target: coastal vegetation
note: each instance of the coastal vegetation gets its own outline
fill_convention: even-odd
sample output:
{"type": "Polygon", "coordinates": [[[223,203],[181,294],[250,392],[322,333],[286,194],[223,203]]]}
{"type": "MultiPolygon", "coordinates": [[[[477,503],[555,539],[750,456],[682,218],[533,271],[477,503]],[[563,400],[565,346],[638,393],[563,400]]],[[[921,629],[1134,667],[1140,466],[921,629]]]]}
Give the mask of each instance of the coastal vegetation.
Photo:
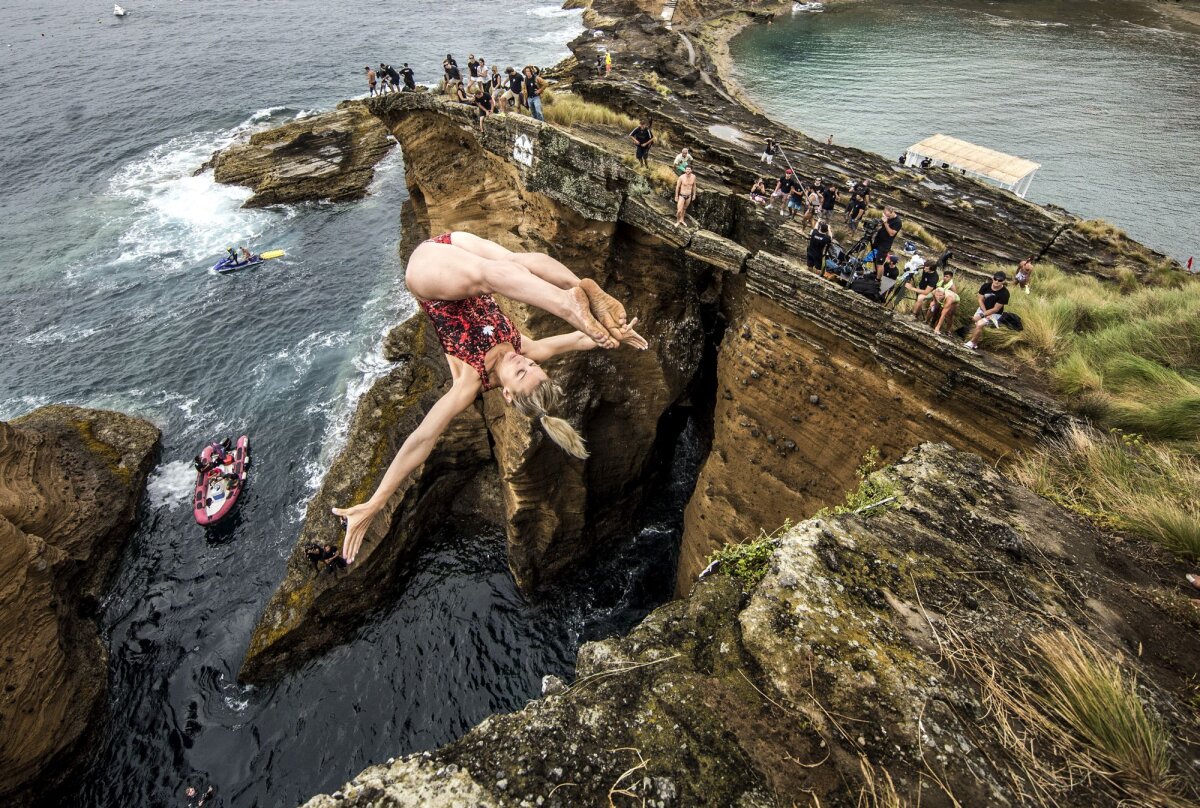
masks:
{"type": "Polygon", "coordinates": [[[547,121],[563,126],[588,124],[615,127],[625,133],[639,125],[632,117],[603,105],[588,101],[572,93],[561,91],[556,92],[547,90],[544,94],[544,114],[547,121]]]}
{"type": "MultiPolygon", "coordinates": [[[[1123,275],[1119,284],[1101,282],[1093,277],[1063,273],[1047,263],[1035,267],[1029,296],[1014,289],[1008,309],[1022,318],[1023,330],[985,330],[983,344],[1008,353],[1023,365],[1034,369],[1075,412],[1091,421],[1098,429],[1075,429],[1041,449],[1026,454],[1015,466],[1019,477],[1035,491],[1106,524],[1156,541],[1189,558],[1200,558],[1200,510],[1193,499],[1200,477],[1200,285],[1176,271],[1169,285],[1146,284],[1123,275]]],[[[1013,267],[988,266],[986,272],[1004,269],[1012,275],[1013,267]]],[[[968,300],[959,313],[965,318],[971,308],[968,300]]]]}

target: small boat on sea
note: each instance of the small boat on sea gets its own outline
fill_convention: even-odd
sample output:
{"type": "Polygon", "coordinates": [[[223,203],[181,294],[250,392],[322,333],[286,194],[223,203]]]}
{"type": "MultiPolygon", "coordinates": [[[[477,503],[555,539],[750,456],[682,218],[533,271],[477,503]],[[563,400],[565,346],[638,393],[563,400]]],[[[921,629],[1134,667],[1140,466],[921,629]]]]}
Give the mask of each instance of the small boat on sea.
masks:
{"type": "Polygon", "coordinates": [[[236,261],[229,257],[223,258],[212,267],[212,271],[222,274],[225,274],[258,266],[270,260],[285,256],[284,250],[276,250],[253,255],[247,260],[236,261]]]}
{"type": "Polygon", "coordinates": [[[113,11],[114,16],[121,17],[126,16],[127,12],[124,8],[119,5],[114,4],[113,11]]]}
{"type": "Polygon", "coordinates": [[[824,7],[822,2],[794,2],[792,6],[792,14],[805,12],[816,13],[823,12],[824,7]]]}
{"type": "Polygon", "coordinates": [[[246,484],[250,462],[247,436],[242,435],[234,446],[227,437],[223,442],[214,442],[205,447],[196,460],[197,476],[194,491],[194,516],[198,524],[206,527],[217,523],[231,513],[246,484]]]}

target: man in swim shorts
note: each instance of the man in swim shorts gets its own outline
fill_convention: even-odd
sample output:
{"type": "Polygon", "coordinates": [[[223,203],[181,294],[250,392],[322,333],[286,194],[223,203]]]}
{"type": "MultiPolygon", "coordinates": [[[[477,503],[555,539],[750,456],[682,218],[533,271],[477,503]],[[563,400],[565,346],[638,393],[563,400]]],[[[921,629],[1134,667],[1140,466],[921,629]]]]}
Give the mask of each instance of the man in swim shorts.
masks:
{"type": "Polygon", "coordinates": [[[373,96],[376,94],[376,89],[377,79],[375,71],[369,66],[365,67],[367,81],[368,81],[370,95],[373,96]]]}
{"type": "Polygon", "coordinates": [[[685,224],[686,211],[694,198],[696,191],[696,181],[690,164],[678,178],[675,189],[675,199],[677,207],[677,223],[681,225],[685,224]]]}

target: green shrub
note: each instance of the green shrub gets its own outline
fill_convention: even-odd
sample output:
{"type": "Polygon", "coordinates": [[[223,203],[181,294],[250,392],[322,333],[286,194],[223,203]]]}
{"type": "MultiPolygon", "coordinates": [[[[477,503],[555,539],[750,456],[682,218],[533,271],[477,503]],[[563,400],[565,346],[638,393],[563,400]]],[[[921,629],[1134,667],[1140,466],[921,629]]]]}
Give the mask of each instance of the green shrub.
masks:
{"type": "Polygon", "coordinates": [[[716,565],[718,570],[739,580],[744,592],[749,592],[762,580],[769,568],[771,557],[783,534],[793,526],[790,520],[786,520],[783,524],[771,534],[761,531],[758,537],[745,539],[739,543],[728,544],[715,551],[708,559],[710,565],[716,565]]]}

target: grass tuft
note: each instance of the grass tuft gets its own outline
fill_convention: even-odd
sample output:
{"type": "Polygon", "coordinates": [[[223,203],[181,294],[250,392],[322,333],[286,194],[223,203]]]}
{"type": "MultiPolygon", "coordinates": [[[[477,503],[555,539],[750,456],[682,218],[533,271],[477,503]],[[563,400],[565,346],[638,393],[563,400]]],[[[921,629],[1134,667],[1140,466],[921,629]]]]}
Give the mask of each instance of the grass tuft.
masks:
{"type": "Polygon", "coordinates": [[[1023,484],[1043,496],[1104,525],[1120,529],[1162,544],[1186,558],[1200,559],[1200,506],[1194,494],[1200,487],[1200,463],[1192,454],[1133,435],[1116,432],[1104,433],[1077,425],[1063,436],[1021,456],[1012,468],[1015,476],[1023,484]]]}
{"type": "Polygon", "coordinates": [[[1075,631],[1044,634],[1034,637],[1033,644],[1040,657],[1042,691],[1038,697],[1044,709],[1073,730],[1094,750],[1127,777],[1154,787],[1165,786],[1169,779],[1169,737],[1160,719],[1147,708],[1138,694],[1136,680],[1125,673],[1113,659],[1075,631]]]}
{"type": "Polygon", "coordinates": [[[544,97],[544,114],[547,121],[564,126],[587,124],[615,127],[624,133],[630,131],[638,125],[632,117],[603,105],[587,101],[578,96],[567,92],[559,91],[552,93],[548,92],[544,97]]]}
{"type": "Polygon", "coordinates": [[[813,516],[818,517],[826,517],[848,513],[855,513],[871,506],[879,506],[886,509],[897,505],[894,499],[899,493],[899,488],[891,481],[886,479],[878,472],[882,465],[880,453],[876,447],[872,447],[864,456],[855,473],[859,481],[859,485],[849,493],[842,504],[821,509],[813,516]]]}

